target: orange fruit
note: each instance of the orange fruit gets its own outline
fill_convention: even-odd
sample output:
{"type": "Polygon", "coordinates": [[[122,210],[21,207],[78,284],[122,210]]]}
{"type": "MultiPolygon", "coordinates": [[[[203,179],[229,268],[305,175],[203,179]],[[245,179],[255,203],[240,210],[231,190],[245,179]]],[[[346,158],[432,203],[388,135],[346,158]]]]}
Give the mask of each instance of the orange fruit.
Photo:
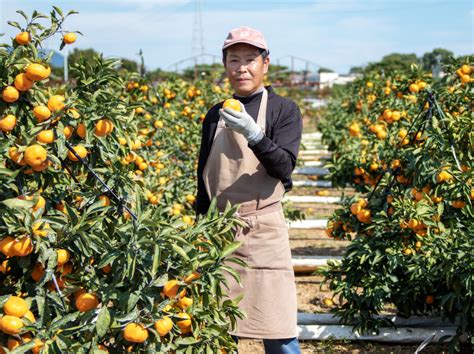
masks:
{"type": "Polygon", "coordinates": [[[60,272],[62,278],[72,273],[73,269],[73,267],[72,263],[69,262],[63,265],[64,266],[59,266],[57,267],[57,271],[60,272]]]}
{"type": "Polygon", "coordinates": [[[190,332],[191,328],[191,318],[189,314],[182,312],[177,314],[177,317],[181,318],[183,320],[177,321],[177,324],[180,329],[182,333],[186,333],[190,332]]]}
{"type": "MultiPolygon", "coordinates": [[[[73,147],[73,149],[76,153],[78,155],[83,159],[87,156],[87,150],[84,146],[80,145],[76,145],[78,146],[73,147]]],[[[70,150],[68,153],[68,158],[72,161],[78,161],[78,159],[70,150]]]]}
{"type": "Polygon", "coordinates": [[[46,200],[41,196],[38,196],[38,198],[37,202],[32,208],[35,212],[40,209],[40,208],[45,209],[46,204],[46,200]]]}
{"type": "Polygon", "coordinates": [[[15,256],[23,257],[28,255],[32,253],[34,248],[31,242],[30,238],[25,236],[20,239],[15,241],[12,246],[12,251],[15,256]]]}
{"type": "Polygon", "coordinates": [[[27,77],[25,73],[20,73],[15,77],[14,84],[15,88],[20,91],[26,91],[30,89],[33,86],[34,82],[27,77]]]}
{"type": "Polygon", "coordinates": [[[7,301],[4,305],[3,307],[3,311],[6,315],[10,315],[18,317],[22,317],[27,313],[28,309],[28,305],[26,301],[22,298],[17,296],[10,296],[7,301]]]}
{"type": "Polygon", "coordinates": [[[164,316],[164,317],[156,321],[154,325],[156,331],[157,331],[160,336],[164,336],[169,333],[172,329],[173,327],[173,323],[171,319],[167,316],[164,316]]]}
{"type": "Polygon", "coordinates": [[[105,207],[110,205],[110,198],[104,195],[100,195],[102,196],[99,196],[99,200],[103,201],[102,202],[102,206],[104,206],[105,207]]]}
{"type": "Polygon", "coordinates": [[[68,262],[70,258],[70,254],[69,254],[68,250],[64,249],[57,249],[57,265],[60,266],[61,266],[68,262]]]}
{"type": "Polygon", "coordinates": [[[177,280],[170,280],[166,282],[164,286],[163,291],[166,296],[170,298],[175,297],[177,294],[179,289],[179,285],[177,280]]]}
{"type": "Polygon", "coordinates": [[[229,99],[225,100],[222,107],[225,108],[229,108],[236,111],[241,112],[241,106],[239,101],[235,99],[229,99]]]}
{"type": "Polygon", "coordinates": [[[438,177],[436,179],[438,183],[446,182],[450,182],[453,178],[453,177],[449,172],[445,171],[441,171],[437,176],[438,177]]]}
{"type": "Polygon", "coordinates": [[[178,305],[182,310],[185,310],[193,304],[193,299],[185,296],[179,300],[178,305]]]}
{"type": "Polygon", "coordinates": [[[71,44],[75,42],[77,38],[77,35],[74,33],[70,33],[72,32],[64,34],[63,39],[64,43],[67,44],[71,44]]]}
{"type": "Polygon", "coordinates": [[[8,338],[7,345],[8,349],[11,350],[12,350],[20,346],[21,345],[19,340],[12,338],[8,338]]]}
{"type": "Polygon", "coordinates": [[[63,109],[65,106],[65,102],[64,104],[65,98],[65,97],[61,95],[54,95],[49,98],[47,105],[49,109],[53,112],[59,111],[63,109]]]}
{"type": "Polygon", "coordinates": [[[103,271],[103,272],[107,274],[111,272],[112,270],[112,266],[109,264],[100,269],[103,271]]]}
{"type": "Polygon", "coordinates": [[[186,198],[185,196],[186,201],[190,203],[194,203],[196,201],[196,197],[193,195],[186,195],[186,198]]]}
{"type": "Polygon", "coordinates": [[[371,221],[371,214],[369,210],[363,209],[358,212],[357,217],[358,220],[363,223],[370,223],[371,221]]]}
{"type": "Polygon", "coordinates": [[[38,81],[43,80],[49,77],[51,70],[49,66],[45,66],[41,64],[37,63],[33,63],[29,65],[28,66],[26,70],[26,74],[29,79],[34,81],[38,81]]]}
{"type": "Polygon", "coordinates": [[[360,136],[360,128],[358,123],[354,122],[349,126],[349,132],[351,136],[360,136]]]}
{"type": "Polygon", "coordinates": [[[23,325],[23,323],[21,319],[15,316],[10,315],[6,315],[1,318],[0,323],[0,327],[3,332],[7,334],[14,335],[19,334],[23,325]]]}
{"type": "Polygon", "coordinates": [[[461,200],[455,200],[451,202],[451,204],[454,208],[461,209],[465,207],[466,206],[466,202],[461,200]]]}
{"type": "Polygon", "coordinates": [[[79,123],[76,130],[77,135],[83,139],[86,137],[87,131],[86,127],[84,123],[79,123]]]}
{"type": "Polygon", "coordinates": [[[0,130],[4,132],[8,132],[14,129],[16,125],[17,121],[16,117],[13,115],[9,114],[0,119],[0,130]]]}
{"type": "Polygon", "coordinates": [[[45,271],[43,265],[40,263],[36,263],[34,267],[33,268],[31,275],[32,279],[37,282],[43,277],[45,271]]]}
{"type": "Polygon", "coordinates": [[[48,144],[54,142],[54,134],[53,130],[42,130],[44,131],[40,131],[37,136],[37,141],[41,143],[48,144]]]}
{"type": "Polygon", "coordinates": [[[33,166],[32,169],[32,170],[36,172],[40,172],[44,170],[50,166],[51,164],[51,162],[46,160],[41,165],[37,166],[33,166]]]}
{"type": "Polygon", "coordinates": [[[351,212],[353,215],[357,215],[362,209],[363,208],[360,204],[356,203],[353,203],[350,208],[351,212]]]}
{"type": "Polygon", "coordinates": [[[35,339],[34,342],[35,343],[33,347],[31,350],[33,354],[38,354],[40,353],[42,348],[43,348],[44,344],[40,339],[35,339]]]}
{"type": "Polygon", "coordinates": [[[196,271],[194,271],[185,277],[184,280],[187,284],[192,282],[192,281],[200,278],[200,273],[196,271]]]}
{"type": "Polygon", "coordinates": [[[33,167],[41,165],[47,158],[47,151],[41,146],[37,144],[33,144],[25,149],[24,153],[24,157],[25,161],[29,166],[33,167]]]}
{"type": "Polygon", "coordinates": [[[81,312],[84,312],[97,308],[99,304],[99,300],[96,294],[85,292],[79,295],[78,295],[75,301],[76,308],[81,312]]]}
{"type": "Polygon", "coordinates": [[[114,127],[114,125],[112,121],[108,119],[101,119],[96,123],[95,128],[95,135],[101,137],[105,136],[109,134],[113,131],[114,127]]]}
{"type": "Polygon", "coordinates": [[[19,96],[19,92],[15,87],[11,86],[6,86],[3,91],[2,94],[2,98],[5,102],[12,103],[18,100],[19,96]]]}
{"type": "Polygon", "coordinates": [[[66,139],[68,139],[72,136],[74,129],[74,127],[70,126],[66,126],[63,130],[63,134],[65,135],[66,139]]]}
{"type": "Polygon", "coordinates": [[[414,219],[410,219],[407,224],[409,228],[414,229],[418,229],[416,228],[420,227],[420,222],[418,220],[414,219]]]}
{"type": "Polygon", "coordinates": [[[9,150],[9,156],[16,164],[21,165],[26,165],[26,163],[22,157],[21,158],[21,153],[19,153],[17,148],[15,147],[11,147],[9,150]]]}
{"type": "Polygon", "coordinates": [[[127,144],[127,140],[123,137],[119,137],[118,140],[119,144],[121,145],[125,145],[127,144]]]}
{"type": "Polygon", "coordinates": [[[31,37],[29,33],[25,31],[18,33],[15,37],[15,41],[20,45],[27,45],[30,43],[31,39],[31,37]]]}
{"type": "Polygon", "coordinates": [[[51,112],[48,107],[44,106],[45,105],[42,105],[34,107],[33,112],[35,116],[40,123],[46,120],[51,116],[51,112]]]}
{"type": "Polygon", "coordinates": [[[434,297],[431,295],[427,295],[425,299],[425,303],[429,305],[433,304],[434,302],[434,297]]]}
{"type": "Polygon", "coordinates": [[[324,298],[323,301],[324,305],[328,307],[330,307],[334,305],[333,301],[331,300],[333,299],[328,298],[324,298]]]}
{"type": "Polygon", "coordinates": [[[96,347],[100,350],[108,353],[109,352],[107,347],[105,345],[101,344],[100,344],[96,347]]]}
{"type": "Polygon", "coordinates": [[[418,93],[420,89],[420,88],[417,84],[413,83],[414,84],[410,84],[409,89],[410,92],[413,93],[418,93]]]}
{"type": "Polygon", "coordinates": [[[462,73],[466,75],[470,75],[471,73],[471,66],[467,64],[463,64],[461,67],[461,69],[462,73]]]}
{"type": "Polygon", "coordinates": [[[142,343],[146,341],[148,337],[148,330],[141,324],[133,323],[129,323],[125,328],[123,334],[124,339],[130,342],[135,343],[142,343]]]}
{"type": "Polygon", "coordinates": [[[7,273],[11,270],[11,268],[8,264],[8,260],[4,260],[4,261],[0,263],[0,273],[6,274],[7,273]]]}
{"type": "Polygon", "coordinates": [[[24,318],[26,318],[32,323],[34,323],[36,320],[34,314],[29,310],[25,313],[24,318]]]}

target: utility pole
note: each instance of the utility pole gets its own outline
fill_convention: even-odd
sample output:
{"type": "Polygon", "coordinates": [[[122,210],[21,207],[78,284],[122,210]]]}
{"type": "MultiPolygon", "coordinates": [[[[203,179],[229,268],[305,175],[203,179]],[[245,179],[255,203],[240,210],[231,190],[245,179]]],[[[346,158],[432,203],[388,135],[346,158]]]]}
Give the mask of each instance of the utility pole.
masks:
{"type": "MultiPolygon", "coordinates": [[[[192,47],[192,51],[191,56],[202,56],[204,53],[204,40],[202,20],[202,0],[195,0],[194,5],[194,19],[193,26],[192,47]]],[[[196,58],[195,63],[195,73],[197,70],[197,65],[198,63],[196,58]]]]}
{"type": "Polygon", "coordinates": [[[140,74],[143,78],[145,75],[145,69],[144,58],[142,49],[140,49],[139,53],[138,53],[140,57],[141,61],[140,70],[140,74]]]}

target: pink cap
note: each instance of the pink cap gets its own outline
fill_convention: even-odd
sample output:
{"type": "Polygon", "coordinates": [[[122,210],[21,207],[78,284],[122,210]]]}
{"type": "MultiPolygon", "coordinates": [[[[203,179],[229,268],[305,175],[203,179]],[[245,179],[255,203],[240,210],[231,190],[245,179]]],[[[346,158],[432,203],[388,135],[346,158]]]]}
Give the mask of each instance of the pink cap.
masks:
{"type": "Polygon", "coordinates": [[[251,45],[268,51],[268,47],[266,42],[263,36],[262,32],[246,26],[243,26],[230,31],[224,43],[222,48],[223,50],[235,44],[240,43],[246,43],[251,45]]]}

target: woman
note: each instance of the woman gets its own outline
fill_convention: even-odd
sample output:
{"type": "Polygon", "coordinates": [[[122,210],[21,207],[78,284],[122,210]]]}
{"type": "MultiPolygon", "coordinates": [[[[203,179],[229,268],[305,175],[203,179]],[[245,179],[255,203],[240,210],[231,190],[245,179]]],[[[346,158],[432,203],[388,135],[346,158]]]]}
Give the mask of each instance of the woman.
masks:
{"type": "Polygon", "coordinates": [[[223,45],[223,63],[230,83],[235,92],[233,98],[240,102],[240,109],[222,108],[223,103],[219,103],[209,110],[203,124],[202,137],[198,168],[198,191],[196,207],[197,214],[206,214],[211,198],[217,198],[217,208],[224,210],[227,203],[240,204],[238,213],[250,226],[237,232],[236,240],[243,243],[233,255],[245,261],[249,267],[244,268],[232,265],[240,274],[244,288],[239,286],[231,276],[226,277],[229,284],[229,297],[234,298],[243,293],[243,298],[239,305],[247,316],[242,320],[238,320],[233,336],[263,339],[266,353],[298,353],[296,290],[287,229],[281,205],[282,195],[292,187],[291,174],[295,166],[302,133],[302,123],[300,111],[296,104],[290,100],[277,95],[270,86],[264,87],[263,80],[269,66],[269,51],[262,33],[249,27],[241,27],[231,31],[223,45]]]}

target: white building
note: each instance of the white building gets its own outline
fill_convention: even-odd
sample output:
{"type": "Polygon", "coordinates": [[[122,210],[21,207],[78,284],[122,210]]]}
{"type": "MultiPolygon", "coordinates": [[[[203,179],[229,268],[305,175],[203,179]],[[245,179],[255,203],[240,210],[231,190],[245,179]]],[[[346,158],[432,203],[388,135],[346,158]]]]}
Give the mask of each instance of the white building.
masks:
{"type": "Polygon", "coordinates": [[[327,88],[331,88],[334,84],[343,85],[353,81],[359,77],[361,76],[357,74],[341,75],[337,74],[339,73],[329,72],[323,72],[319,74],[319,88],[322,89],[327,88]]]}

